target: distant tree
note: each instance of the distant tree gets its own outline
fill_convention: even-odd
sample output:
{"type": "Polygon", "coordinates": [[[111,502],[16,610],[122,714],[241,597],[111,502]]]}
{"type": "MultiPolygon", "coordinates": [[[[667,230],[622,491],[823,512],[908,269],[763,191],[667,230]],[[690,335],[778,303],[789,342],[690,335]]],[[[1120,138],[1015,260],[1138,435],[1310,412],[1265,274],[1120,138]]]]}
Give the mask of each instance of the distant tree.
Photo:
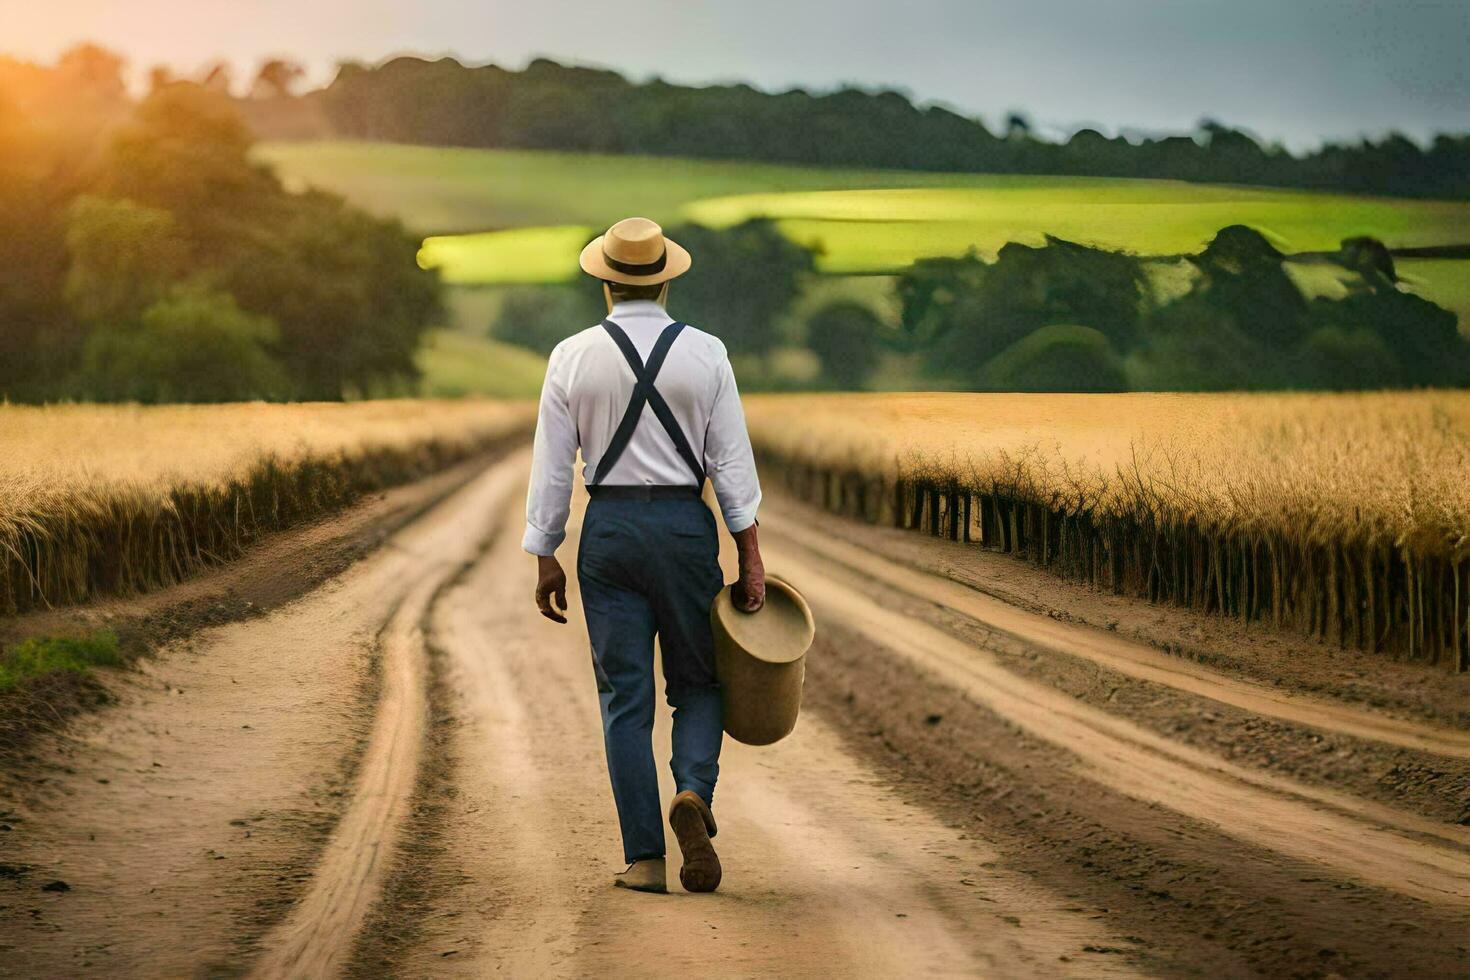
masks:
{"type": "Polygon", "coordinates": [[[285,98],[292,96],[294,87],[306,74],[304,67],[297,62],[273,57],[263,62],[259,68],[251,90],[251,96],[255,98],[285,98]]]}
{"type": "Polygon", "coordinates": [[[1073,325],[1051,325],[1040,328],[992,358],[983,368],[978,387],[991,390],[1042,392],[1106,392],[1127,390],[1127,380],[1121,358],[1103,333],[1092,328],[1073,325]]]}
{"type": "Polygon", "coordinates": [[[1377,333],[1368,328],[1322,327],[1308,335],[1298,353],[1299,363],[1293,368],[1292,381],[1294,385],[1319,390],[1357,390],[1401,387],[1405,378],[1395,355],[1377,333]]]}
{"type": "Polygon", "coordinates": [[[397,224],[349,208],[337,197],[320,193],[288,194],[272,174],[249,160],[250,136],[227,100],[193,85],[180,84],[152,93],[137,109],[134,122],[118,134],[103,161],[98,182],[101,194],[127,198],[171,214],[192,261],[208,271],[215,286],[232,294],[242,309],[268,318],[279,328],[278,352],[298,397],[336,399],[350,389],[378,388],[417,375],[413,355],[422,333],[441,313],[438,277],[416,267],[418,241],[397,224]]]}
{"type": "Polygon", "coordinates": [[[341,397],[350,392],[403,390],[416,371],[414,355],[422,333],[442,315],[438,277],[415,264],[419,241],[396,223],[374,219],[328,194],[289,194],[272,173],[249,159],[251,136],[226,96],[155,72],[155,89],[135,108],[95,98],[113,90],[120,60],[100,50],[80,49],[55,69],[0,60],[0,278],[0,397],[31,400],[81,395],[112,398],[341,397]],[[149,348],[196,343],[213,355],[197,364],[180,352],[149,348]],[[215,365],[237,363],[238,377],[219,377],[215,365]],[[164,377],[173,369],[195,373],[200,380],[164,377]],[[143,380],[126,381],[135,368],[143,380]]]}
{"type": "Polygon", "coordinates": [[[590,150],[602,152],[620,152],[626,149],[618,137],[616,119],[607,106],[619,104],[633,86],[615,72],[594,69],[565,67],[547,59],[537,58],[527,66],[524,77],[531,83],[507,90],[503,121],[505,133],[511,145],[554,149],[577,141],[590,150]]]}
{"type": "Polygon", "coordinates": [[[1139,348],[1127,358],[1133,387],[1163,390],[1217,390],[1284,387],[1348,389],[1422,385],[1470,385],[1470,343],[1458,332],[1455,314],[1398,288],[1392,256],[1379,242],[1365,238],[1348,239],[1336,253],[1312,257],[1310,261],[1335,263],[1348,273],[1340,277],[1347,294],[1338,299],[1319,297],[1308,302],[1283,268],[1284,257],[1255,230],[1236,225],[1222,230],[1201,254],[1188,258],[1200,271],[1189,292],[1148,313],[1141,325],[1139,348]]]}
{"type": "Polygon", "coordinates": [[[175,83],[177,79],[172,69],[165,65],[159,64],[151,67],[148,72],[148,92],[152,93],[175,83]]]}
{"type": "Polygon", "coordinates": [[[441,287],[436,274],[419,269],[415,260],[420,243],[395,221],[385,221],[345,206],[339,198],[323,194],[287,195],[274,184],[274,196],[258,217],[240,230],[251,239],[217,259],[216,278],[248,311],[268,317],[279,326],[280,338],[276,348],[299,398],[336,399],[351,391],[391,389],[418,376],[414,355],[425,331],[443,316],[441,287]]]}
{"type": "Polygon", "coordinates": [[[66,302],[79,319],[89,324],[130,323],[187,273],[187,249],[171,213],[127,200],[83,196],[74,201],[68,213],[66,239],[70,262],[65,288],[66,302]]]}
{"type": "Polygon", "coordinates": [[[1094,129],[1086,128],[1075,133],[1057,153],[1059,160],[1057,166],[1065,172],[1079,174],[1131,175],[1135,168],[1131,160],[1135,148],[1123,137],[1109,138],[1094,129]]]}
{"type": "Polygon", "coordinates": [[[1217,179],[1256,183],[1269,180],[1271,176],[1269,158],[1257,141],[1247,133],[1223,125],[1210,119],[1201,123],[1202,137],[1201,141],[1210,159],[1210,166],[1217,179]]]}
{"type": "Polygon", "coordinates": [[[1078,244],[1048,236],[1044,248],[1033,248],[1013,243],[1003,246],[986,285],[990,315],[1026,331],[1051,322],[1079,323],[1102,331],[1116,347],[1125,348],[1132,343],[1137,325],[1145,275],[1137,257],[1078,244]]]}
{"type": "Polygon", "coordinates": [[[224,238],[233,238],[240,222],[259,210],[261,198],[270,198],[276,181],[247,158],[252,137],[227,99],[192,84],[175,84],[152,93],[139,104],[131,121],[115,135],[101,163],[97,192],[109,197],[123,197],[172,212],[182,228],[198,238],[211,228],[224,238]]]}
{"type": "Polygon", "coordinates": [[[1391,251],[1379,240],[1364,235],[1343,240],[1333,260],[1337,264],[1363,277],[1366,285],[1373,289],[1390,287],[1399,280],[1391,251]]]}
{"type": "Polygon", "coordinates": [[[1167,176],[1183,180],[1198,181],[1210,179],[1210,169],[1207,151],[1193,139],[1187,136],[1167,136],[1154,140],[1146,141],[1140,146],[1130,169],[1129,176],[1167,176]]]}
{"type": "Polygon", "coordinates": [[[1141,344],[1125,358],[1130,389],[1160,391],[1213,391],[1263,389],[1282,386],[1285,373],[1280,353],[1274,355],[1241,331],[1231,315],[1205,302],[1198,293],[1192,293],[1152,313],[1143,325],[1141,344]]]}
{"type": "Polygon", "coordinates": [[[490,329],[491,335],[500,340],[547,355],[562,340],[598,323],[606,314],[605,303],[596,285],[588,282],[578,282],[573,284],[517,287],[508,292],[490,329]]]}
{"type": "Polygon", "coordinates": [[[289,390],[281,368],[268,351],[278,336],[271,320],[241,311],[230,296],[196,285],[177,286],[142,312],[136,324],[96,328],[85,344],[82,393],[99,400],[133,400],[145,402],[219,402],[281,397],[289,390]]]}
{"type": "Polygon", "coordinates": [[[1007,116],[1005,138],[999,138],[978,121],[939,106],[917,106],[903,93],[845,88],[823,94],[800,89],[764,94],[745,84],[685,87],[658,80],[637,84],[613,72],[537,60],[519,72],[493,66],[466,66],[452,60],[397,57],[379,66],[345,65],[317,99],[333,134],[434,145],[529,147],[945,171],[1110,175],[1361,190],[1425,197],[1470,196],[1470,148],[1460,136],[1436,143],[1431,153],[1400,137],[1350,146],[1329,146],[1298,159],[1278,147],[1265,148],[1251,135],[1213,120],[1203,121],[1196,137],[1181,135],[1132,143],[1087,129],[1061,144],[1039,139],[1019,111],[1007,116]]]}
{"type": "Polygon", "coordinates": [[[0,400],[33,398],[53,389],[72,368],[80,339],[61,298],[67,263],[64,233],[64,198],[58,191],[54,169],[54,147],[48,138],[52,131],[39,129],[4,90],[0,88],[0,230],[0,351],[0,400]]]}
{"type": "Polygon", "coordinates": [[[66,83],[100,100],[116,101],[122,99],[126,89],[123,73],[126,63],[124,59],[110,51],[94,44],[87,43],[71,48],[62,54],[58,63],[58,72],[66,83]]]}
{"type": "Polygon", "coordinates": [[[925,260],[908,269],[899,279],[898,294],[903,307],[902,321],[908,339],[925,351],[926,370],[934,377],[959,381],[976,377],[979,366],[1044,325],[1075,322],[1103,332],[1115,349],[1128,350],[1133,344],[1145,293],[1143,266],[1137,258],[1050,238],[1042,249],[1011,243],[1002,247],[994,264],[986,265],[972,255],[961,259],[925,260]]]}
{"type": "Polygon", "coordinates": [[[200,70],[198,77],[198,82],[200,86],[207,90],[223,96],[231,96],[233,80],[233,69],[228,62],[221,60],[210,63],[200,70]]]}
{"type": "Polygon", "coordinates": [[[756,218],[727,229],[710,229],[695,224],[669,230],[670,236],[690,250],[695,258],[691,270],[671,285],[671,309],[689,309],[700,327],[718,336],[732,354],[765,355],[778,341],[778,324],[801,290],[803,278],[815,270],[813,252],[787,239],[772,221],[756,218]]]}
{"type": "Polygon", "coordinates": [[[811,316],[807,325],[808,345],[821,361],[823,374],[836,387],[847,390],[862,389],[876,365],[881,351],[883,324],[869,307],[850,299],[827,304],[811,316]]]}
{"type": "Polygon", "coordinates": [[[1203,252],[1191,259],[1204,274],[1194,288],[1201,301],[1229,318],[1237,330],[1265,348],[1284,351],[1298,344],[1306,334],[1306,300],[1283,267],[1284,256],[1257,230],[1241,225],[1234,225],[1222,229],[1203,252]]]}
{"type": "MultiPolygon", "coordinates": [[[[1470,384],[1470,344],[1459,331],[1456,315],[1425,299],[1390,287],[1353,292],[1340,300],[1316,299],[1310,307],[1310,323],[1317,327],[1317,343],[1304,351],[1310,363],[1314,352],[1341,361],[1349,341],[1355,353],[1381,346],[1386,353],[1381,374],[1371,374],[1375,386],[1397,382],[1415,385],[1460,386],[1470,384]],[[1378,340],[1378,345],[1370,344],[1367,334],[1378,340]]],[[[1313,368],[1314,376],[1321,377],[1321,371],[1313,368]]],[[[1362,375],[1355,367],[1353,377],[1362,375]]]]}
{"type": "Polygon", "coordinates": [[[898,277],[895,289],[901,308],[901,342],[910,350],[930,349],[942,336],[976,322],[983,314],[982,287],[990,267],[971,250],[962,256],[918,259],[898,277]]]}

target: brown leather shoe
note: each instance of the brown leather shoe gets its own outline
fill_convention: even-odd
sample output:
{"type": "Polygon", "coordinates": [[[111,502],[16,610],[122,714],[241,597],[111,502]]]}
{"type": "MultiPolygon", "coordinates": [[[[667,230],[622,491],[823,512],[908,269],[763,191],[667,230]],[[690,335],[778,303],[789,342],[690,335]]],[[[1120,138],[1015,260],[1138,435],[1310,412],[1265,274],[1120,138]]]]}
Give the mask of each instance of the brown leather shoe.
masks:
{"type": "Polygon", "coordinates": [[[670,805],[669,818],[683,857],[680,873],[681,884],[689,892],[712,892],[719,886],[722,876],[721,864],[710,840],[718,831],[710,808],[698,794],[688,790],[678,793],[670,805]]]}
{"type": "Polygon", "coordinates": [[[667,894],[665,858],[640,859],[632,863],[626,871],[613,876],[614,887],[624,888],[636,891],[663,894],[667,894]]]}

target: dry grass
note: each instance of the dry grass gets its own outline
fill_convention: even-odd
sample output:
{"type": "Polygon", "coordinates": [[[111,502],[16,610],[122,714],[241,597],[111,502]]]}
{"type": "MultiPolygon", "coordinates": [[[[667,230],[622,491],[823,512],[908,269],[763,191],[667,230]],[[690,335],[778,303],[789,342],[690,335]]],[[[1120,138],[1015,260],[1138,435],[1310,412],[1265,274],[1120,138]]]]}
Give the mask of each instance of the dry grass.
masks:
{"type": "Polygon", "coordinates": [[[259,533],[288,526],[335,510],[366,491],[417,477],[528,432],[535,407],[527,403],[390,401],[341,404],[182,406],[0,406],[0,450],[6,462],[0,473],[0,613],[82,600],[99,592],[126,593],[178,581],[201,567],[227,560],[259,533]]]}
{"type": "Polygon", "coordinates": [[[1339,643],[1386,650],[1463,669],[1469,666],[1470,561],[1470,392],[1359,394],[1095,395],[961,394],[774,396],[748,400],[751,431],[766,465],[806,498],[848,513],[1003,548],[1102,587],[1240,617],[1292,624],[1339,643]]]}

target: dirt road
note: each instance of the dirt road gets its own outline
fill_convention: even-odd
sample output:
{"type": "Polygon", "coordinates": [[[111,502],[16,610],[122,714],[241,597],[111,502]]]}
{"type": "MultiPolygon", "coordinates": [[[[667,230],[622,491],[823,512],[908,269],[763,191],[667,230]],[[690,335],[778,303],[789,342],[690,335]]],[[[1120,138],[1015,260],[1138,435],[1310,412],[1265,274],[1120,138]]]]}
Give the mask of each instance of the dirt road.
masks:
{"type": "MultiPolygon", "coordinates": [[[[789,575],[813,600],[822,637],[810,660],[808,707],[793,737],[767,750],[728,744],[716,801],[726,881],[716,895],[643,896],[607,888],[619,852],[580,609],[564,628],[537,617],[528,599],[530,563],[518,550],[525,456],[501,462],[324,588],[265,617],[207,631],[157,657],[141,680],[119,681],[120,700],[51,748],[52,760],[7,787],[0,867],[0,974],[20,976],[246,974],[262,976],[639,976],[681,973],[793,976],[1464,973],[1470,950],[1470,735],[1461,729],[1174,658],[1138,641],[1015,606],[885,553],[886,542],[855,526],[834,537],[811,512],[772,499],[762,524],[768,569],[789,575]]],[[[667,714],[654,733],[667,753],[667,714]]]]}

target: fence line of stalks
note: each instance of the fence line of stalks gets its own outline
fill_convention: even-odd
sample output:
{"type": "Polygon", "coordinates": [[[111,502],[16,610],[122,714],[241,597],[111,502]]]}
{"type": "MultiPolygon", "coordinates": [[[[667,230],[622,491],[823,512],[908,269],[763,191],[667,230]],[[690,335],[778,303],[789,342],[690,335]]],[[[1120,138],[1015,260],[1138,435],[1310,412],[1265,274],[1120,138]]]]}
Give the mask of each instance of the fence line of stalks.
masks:
{"type": "Polygon", "coordinates": [[[0,614],[12,614],[42,607],[74,603],[105,594],[126,595],[179,582],[206,568],[238,557],[249,543],[265,532],[286,529],[345,507],[363,494],[416,479],[478,455],[494,452],[526,438],[529,421],[517,419],[452,438],[437,436],[414,442],[381,444],[294,456],[265,455],[226,479],[199,483],[182,482],[165,490],[119,484],[68,495],[62,507],[53,499],[0,516],[0,614]]]}
{"type": "Polygon", "coordinates": [[[1009,477],[970,481],[920,464],[878,475],[850,465],[808,459],[765,446],[757,453],[763,479],[781,484],[796,497],[835,513],[875,524],[915,530],[1020,556],[1036,565],[1104,591],[1303,632],[1335,645],[1439,666],[1458,672],[1470,669],[1470,542],[1442,537],[1416,541],[1385,535],[1306,541],[1287,520],[1279,526],[1232,530],[1205,526],[1193,518],[1169,516],[1140,481],[1134,488],[1131,506],[1111,506],[1106,514],[1083,503],[1072,505],[1025,479],[1024,467],[1014,467],[1009,477]]]}

